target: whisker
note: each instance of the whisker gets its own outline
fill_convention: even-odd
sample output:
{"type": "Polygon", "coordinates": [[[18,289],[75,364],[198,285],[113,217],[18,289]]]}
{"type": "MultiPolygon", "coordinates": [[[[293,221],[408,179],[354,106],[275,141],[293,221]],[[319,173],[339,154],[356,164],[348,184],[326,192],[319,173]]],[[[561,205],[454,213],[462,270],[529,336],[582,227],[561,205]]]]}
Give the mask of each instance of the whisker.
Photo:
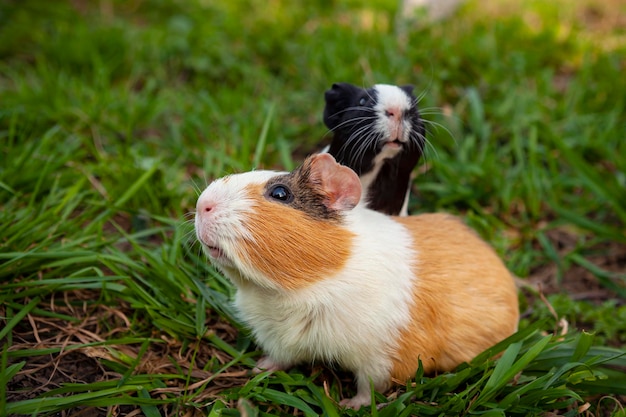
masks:
{"type": "Polygon", "coordinates": [[[437,150],[430,140],[428,140],[426,136],[420,134],[420,139],[422,139],[424,143],[424,147],[422,148],[423,154],[426,154],[426,149],[430,148],[434,152],[434,156],[439,160],[439,156],[437,150]]]}
{"type": "Polygon", "coordinates": [[[442,108],[440,107],[425,107],[419,109],[420,114],[443,114],[442,108]]]}
{"type": "Polygon", "coordinates": [[[358,143],[355,147],[354,153],[351,158],[351,166],[356,166],[357,161],[359,161],[359,165],[361,165],[366,152],[372,142],[374,151],[376,142],[373,136],[377,133],[369,129],[369,126],[365,126],[360,129],[356,131],[350,136],[349,140],[350,142],[354,141],[358,143]],[[361,136],[361,132],[367,132],[367,135],[361,136]]]}
{"type": "Polygon", "coordinates": [[[371,120],[376,120],[376,116],[364,116],[360,117],[357,117],[344,121],[333,128],[330,130],[332,131],[336,130],[350,124],[357,124],[357,122],[359,122],[371,120]]]}
{"type": "Polygon", "coordinates": [[[438,122],[433,121],[424,119],[423,122],[424,120],[425,125],[431,126],[435,128],[435,131],[439,131],[439,128],[443,129],[452,139],[457,147],[458,147],[458,143],[456,139],[450,130],[444,125],[438,122]]]}
{"type": "Polygon", "coordinates": [[[425,88],[420,94],[416,96],[415,100],[413,101],[412,105],[415,106],[426,96],[427,91],[425,88]]]}
{"type": "MultiPolygon", "coordinates": [[[[351,106],[346,108],[345,108],[338,111],[329,116],[330,118],[338,116],[345,112],[358,110],[361,111],[368,111],[374,113],[376,112],[376,110],[372,108],[364,106],[351,106]]],[[[351,120],[353,119],[348,119],[351,120]]]]}
{"type": "Polygon", "coordinates": [[[361,133],[370,129],[371,125],[372,124],[369,124],[358,127],[355,131],[353,131],[342,146],[339,152],[340,153],[344,152],[349,146],[351,146],[353,142],[359,142],[361,137],[361,133]]]}
{"type": "Polygon", "coordinates": [[[363,166],[363,161],[367,152],[367,150],[371,148],[375,155],[376,151],[376,147],[380,139],[382,139],[382,135],[378,132],[374,131],[370,131],[367,135],[362,142],[362,146],[360,147],[359,151],[355,157],[355,162],[358,158],[359,162],[359,166],[363,166]]]}
{"type": "MultiPolygon", "coordinates": [[[[206,187],[208,184],[203,188],[200,187],[194,178],[191,178],[191,183],[193,188],[197,195],[198,197],[206,187]]],[[[205,184],[207,181],[205,177],[205,179],[205,184]]]]}

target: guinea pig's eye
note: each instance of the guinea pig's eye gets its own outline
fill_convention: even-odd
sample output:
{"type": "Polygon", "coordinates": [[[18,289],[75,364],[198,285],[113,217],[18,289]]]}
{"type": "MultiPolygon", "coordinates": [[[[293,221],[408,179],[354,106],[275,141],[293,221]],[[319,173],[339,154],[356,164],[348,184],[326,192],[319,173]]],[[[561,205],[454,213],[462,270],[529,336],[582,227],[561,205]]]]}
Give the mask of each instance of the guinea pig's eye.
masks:
{"type": "Polygon", "coordinates": [[[359,105],[362,106],[363,106],[367,103],[367,99],[366,97],[362,97],[359,101],[359,105]]]}
{"type": "Polygon", "coordinates": [[[285,203],[290,203],[293,199],[293,195],[291,191],[287,186],[281,184],[277,184],[268,189],[267,196],[271,198],[279,201],[285,203]]]}

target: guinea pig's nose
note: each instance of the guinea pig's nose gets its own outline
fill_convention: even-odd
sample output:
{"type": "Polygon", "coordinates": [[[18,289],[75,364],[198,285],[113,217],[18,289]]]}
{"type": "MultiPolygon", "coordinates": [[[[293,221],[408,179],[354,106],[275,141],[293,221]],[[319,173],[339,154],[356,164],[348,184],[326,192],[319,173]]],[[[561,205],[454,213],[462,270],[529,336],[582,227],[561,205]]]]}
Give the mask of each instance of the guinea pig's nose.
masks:
{"type": "Polygon", "coordinates": [[[401,111],[399,109],[391,108],[385,110],[385,114],[388,118],[399,119],[401,115],[401,111]]]}
{"type": "Polygon", "coordinates": [[[200,200],[202,201],[198,201],[196,209],[197,214],[202,216],[206,215],[212,211],[215,207],[215,203],[209,200],[200,200]]]}

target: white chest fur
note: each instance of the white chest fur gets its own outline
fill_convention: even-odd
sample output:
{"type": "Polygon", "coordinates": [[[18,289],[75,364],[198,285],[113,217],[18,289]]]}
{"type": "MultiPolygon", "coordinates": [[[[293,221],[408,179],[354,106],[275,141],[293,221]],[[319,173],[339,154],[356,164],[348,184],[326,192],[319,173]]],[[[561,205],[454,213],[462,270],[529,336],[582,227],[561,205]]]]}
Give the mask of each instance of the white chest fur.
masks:
{"type": "Polygon", "coordinates": [[[346,218],[350,228],[356,233],[350,258],[342,271],[333,276],[323,277],[317,282],[303,289],[278,292],[245,285],[239,288],[235,302],[243,319],[247,322],[265,353],[275,361],[285,365],[318,360],[327,363],[334,363],[353,371],[365,371],[374,380],[388,377],[391,366],[390,358],[400,330],[406,326],[410,317],[409,310],[411,291],[414,281],[412,263],[415,258],[408,232],[400,225],[384,215],[366,210],[354,209],[346,218]]]}

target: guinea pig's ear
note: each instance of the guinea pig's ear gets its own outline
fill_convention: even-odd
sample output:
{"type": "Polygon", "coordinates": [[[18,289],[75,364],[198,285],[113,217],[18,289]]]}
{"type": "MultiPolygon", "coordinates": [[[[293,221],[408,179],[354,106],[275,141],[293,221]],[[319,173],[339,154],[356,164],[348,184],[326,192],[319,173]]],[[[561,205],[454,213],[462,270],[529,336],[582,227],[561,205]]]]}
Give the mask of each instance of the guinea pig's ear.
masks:
{"type": "Polygon", "coordinates": [[[339,98],[343,95],[352,92],[357,87],[351,84],[347,83],[339,82],[341,83],[333,83],[330,89],[325,92],[325,99],[327,102],[331,102],[339,98]]]}
{"type": "Polygon", "coordinates": [[[361,196],[361,183],[356,173],[351,169],[336,162],[333,156],[327,153],[313,155],[306,161],[310,166],[310,181],[321,186],[322,193],[326,195],[326,203],[327,207],[334,210],[345,211],[350,210],[358,204],[361,196]]]}
{"type": "Polygon", "coordinates": [[[325,99],[326,105],[324,111],[323,118],[324,122],[329,129],[333,129],[340,124],[344,115],[343,109],[344,110],[352,105],[351,97],[355,96],[359,89],[358,87],[348,83],[333,83],[330,90],[325,91],[325,99]]]}
{"type": "Polygon", "coordinates": [[[409,96],[412,96],[413,94],[414,86],[412,85],[403,85],[405,86],[400,86],[400,90],[401,89],[406,92],[409,96]]]}

